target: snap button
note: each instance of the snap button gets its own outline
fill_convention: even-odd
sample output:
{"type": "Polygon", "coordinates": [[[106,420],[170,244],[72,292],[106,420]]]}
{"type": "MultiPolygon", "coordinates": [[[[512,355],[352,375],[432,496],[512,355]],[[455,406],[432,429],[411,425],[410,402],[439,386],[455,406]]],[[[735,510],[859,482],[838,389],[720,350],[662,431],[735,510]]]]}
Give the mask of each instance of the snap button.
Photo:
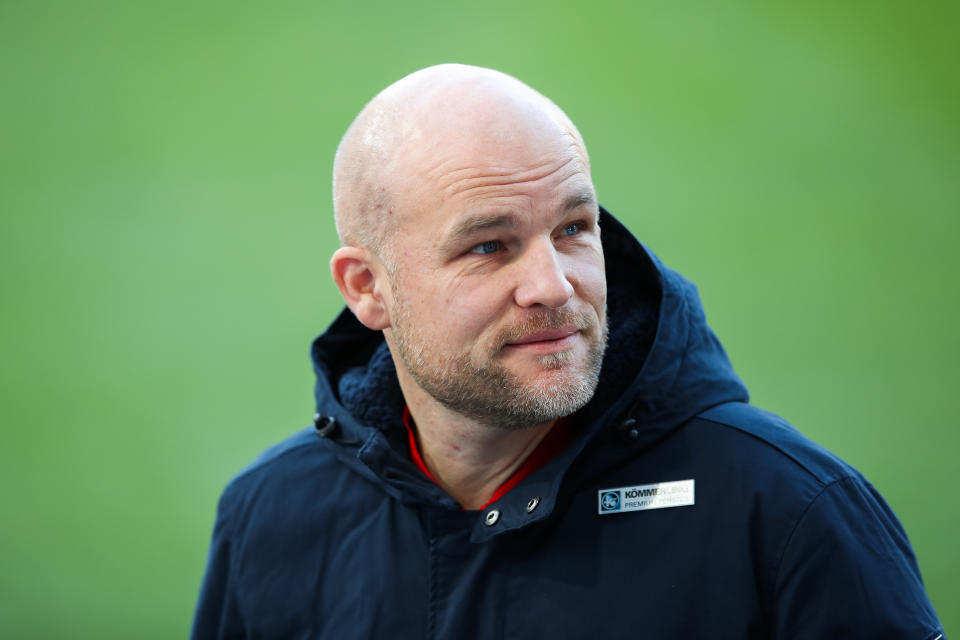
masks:
{"type": "Polygon", "coordinates": [[[531,513],[539,506],[540,502],[540,497],[533,497],[527,502],[526,509],[527,513],[531,513]]]}
{"type": "Polygon", "coordinates": [[[491,526],[495,524],[499,520],[500,514],[499,510],[493,509],[488,511],[484,519],[484,521],[487,526],[491,526]]]}
{"type": "Polygon", "coordinates": [[[326,438],[332,436],[337,427],[336,419],[331,416],[321,416],[319,413],[314,415],[314,422],[317,436],[321,438],[326,438]]]}
{"type": "Polygon", "coordinates": [[[632,443],[639,439],[640,433],[636,420],[632,418],[629,418],[622,423],[618,428],[621,437],[625,442],[632,443]]]}

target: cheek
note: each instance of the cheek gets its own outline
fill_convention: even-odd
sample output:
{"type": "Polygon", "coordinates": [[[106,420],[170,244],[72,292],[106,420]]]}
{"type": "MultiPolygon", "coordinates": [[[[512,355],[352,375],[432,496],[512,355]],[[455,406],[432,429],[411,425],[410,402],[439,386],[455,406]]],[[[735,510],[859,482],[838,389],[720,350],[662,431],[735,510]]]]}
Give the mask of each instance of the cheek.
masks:
{"type": "Polygon", "coordinates": [[[606,302],[607,292],[605,272],[602,266],[592,274],[593,277],[589,284],[591,299],[600,307],[606,307],[606,302]]]}
{"type": "Polygon", "coordinates": [[[599,255],[590,255],[589,259],[577,261],[571,265],[569,273],[579,296],[597,308],[601,313],[606,304],[607,289],[605,269],[603,257],[599,255]]]}
{"type": "Polygon", "coordinates": [[[402,305],[407,324],[415,328],[421,339],[430,343],[433,347],[445,350],[460,350],[462,345],[475,340],[489,322],[484,291],[473,288],[457,287],[437,280],[436,275],[425,274],[419,279],[411,274],[405,274],[404,278],[398,281],[396,295],[404,300],[402,305]]]}
{"type": "Polygon", "coordinates": [[[489,317],[494,316],[501,305],[496,303],[496,294],[499,288],[490,282],[480,287],[473,287],[468,291],[462,290],[446,295],[445,304],[451,319],[456,319],[458,326],[466,328],[470,327],[474,328],[483,326],[489,323],[489,317]]]}
{"type": "Polygon", "coordinates": [[[509,305],[511,287],[500,278],[493,275],[486,278],[479,278],[467,283],[461,283],[447,291],[444,297],[444,306],[447,314],[445,321],[450,333],[455,335],[464,343],[482,342],[484,334],[498,329],[509,305]]]}

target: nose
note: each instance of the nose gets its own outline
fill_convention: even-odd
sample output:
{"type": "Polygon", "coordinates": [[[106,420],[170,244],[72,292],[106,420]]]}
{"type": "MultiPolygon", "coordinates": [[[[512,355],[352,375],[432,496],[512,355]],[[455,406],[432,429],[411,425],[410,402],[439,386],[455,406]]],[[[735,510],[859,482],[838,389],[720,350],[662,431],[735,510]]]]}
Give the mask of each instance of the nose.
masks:
{"type": "Polygon", "coordinates": [[[539,304],[552,308],[558,308],[567,303],[573,295],[575,289],[567,276],[560,256],[551,242],[547,241],[528,247],[522,259],[517,264],[518,277],[514,297],[517,304],[522,307],[530,307],[539,304]]]}

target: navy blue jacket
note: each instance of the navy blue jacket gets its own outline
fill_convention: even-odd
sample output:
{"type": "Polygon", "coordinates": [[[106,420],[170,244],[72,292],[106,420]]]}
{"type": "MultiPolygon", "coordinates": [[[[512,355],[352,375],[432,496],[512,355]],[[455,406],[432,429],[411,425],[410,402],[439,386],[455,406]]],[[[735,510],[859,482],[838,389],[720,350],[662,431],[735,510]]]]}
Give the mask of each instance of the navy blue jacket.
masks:
{"type": "Polygon", "coordinates": [[[694,286],[664,266],[605,211],[601,223],[608,278],[610,342],[596,395],[574,418],[577,435],[566,450],[484,511],[465,511],[412,464],[401,417],[404,402],[382,334],[366,329],[346,310],[313,345],[318,423],[268,450],[230,482],[221,499],[193,629],[194,638],[407,638],[411,639],[576,638],[895,638],[933,640],[942,634],[905,533],[887,504],[858,472],[777,417],[747,405],[747,393],[706,321],[694,286]],[[659,483],[677,481],[684,490],[673,495],[659,483]]]}

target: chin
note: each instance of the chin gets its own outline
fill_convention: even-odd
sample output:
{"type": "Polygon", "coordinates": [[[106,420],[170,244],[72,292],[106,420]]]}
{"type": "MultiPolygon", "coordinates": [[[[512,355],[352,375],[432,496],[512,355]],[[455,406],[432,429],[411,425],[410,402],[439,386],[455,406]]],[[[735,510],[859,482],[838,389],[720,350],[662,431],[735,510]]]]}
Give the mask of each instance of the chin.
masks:
{"type": "Polygon", "coordinates": [[[541,355],[537,357],[538,363],[544,368],[552,370],[562,369],[574,363],[574,357],[572,351],[565,351],[552,354],[541,355]]]}

